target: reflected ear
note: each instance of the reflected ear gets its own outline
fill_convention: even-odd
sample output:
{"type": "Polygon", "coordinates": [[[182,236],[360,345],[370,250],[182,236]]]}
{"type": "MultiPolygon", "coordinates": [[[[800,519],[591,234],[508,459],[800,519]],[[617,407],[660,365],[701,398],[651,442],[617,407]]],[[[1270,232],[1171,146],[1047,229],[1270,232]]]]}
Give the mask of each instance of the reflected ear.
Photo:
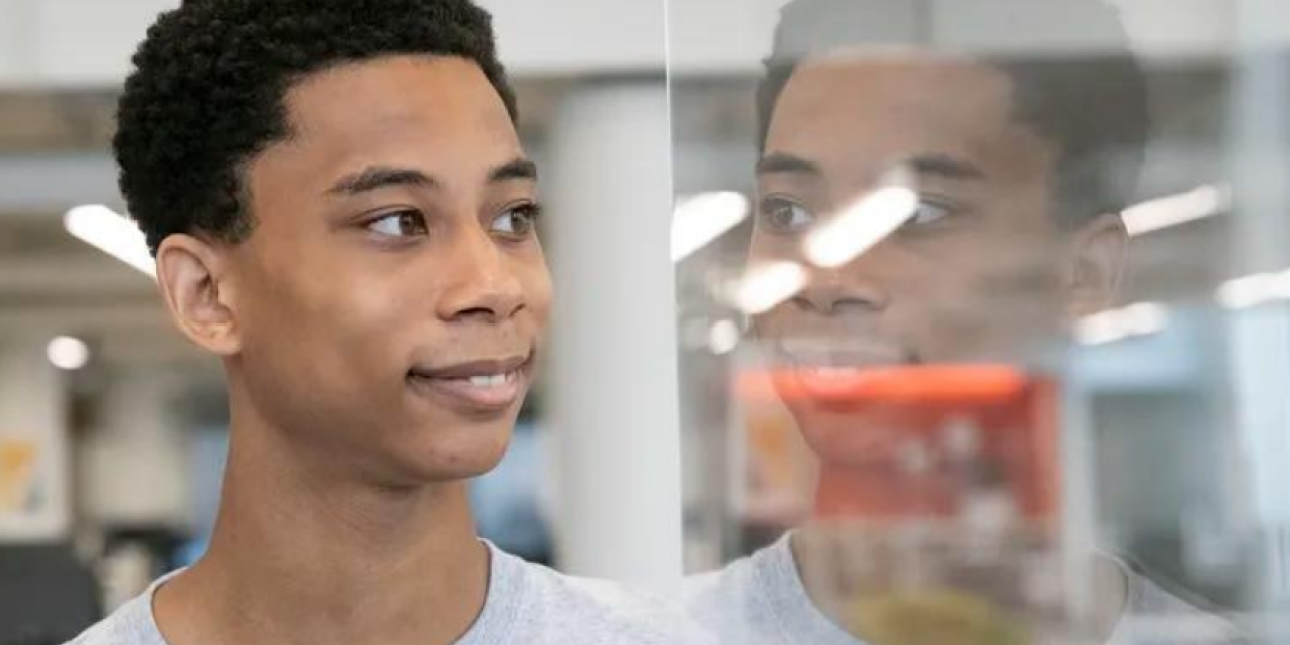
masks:
{"type": "Polygon", "coordinates": [[[193,236],[178,234],[164,240],[157,254],[157,275],[162,294],[172,318],[182,333],[200,347],[219,356],[230,356],[241,350],[241,339],[232,302],[233,289],[226,270],[222,249],[193,236]]]}
{"type": "Polygon", "coordinates": [[[1097,218],[1074,234],[1072,242],[1068,275],[1068,313],[1073,316],[1080,316],[1098,312],[1112,306],[1117,298],[1124,271],[1128,241],[1128,233],[1119,214],[1108,214],[1097,218]]]}

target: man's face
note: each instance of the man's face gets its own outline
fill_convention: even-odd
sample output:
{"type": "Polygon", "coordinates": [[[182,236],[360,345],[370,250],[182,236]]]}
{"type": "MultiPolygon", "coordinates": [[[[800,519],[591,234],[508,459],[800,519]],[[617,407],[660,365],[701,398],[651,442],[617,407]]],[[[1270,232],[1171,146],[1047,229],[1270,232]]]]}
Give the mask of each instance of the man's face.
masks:
{"type": "Polygon", "coordinates": [[[755,319],[756,330],[772,356],[792,374],[796,392],[809,395],[785,398],[816,452],[862,447],[866,439],[855,436],[856,410],[824,403],[810,392],[836,392],[838,384],[875,365],[935,363],[1012,359],[1025,344],[1057,329],[1065,313],[1062,239],[1052,218],[1050,185],[1055,159],[1053,148],[1013,117],[1010,80],[992,68],[960,60],[900,53],[834,57],[801,65],[786,87],[774,112],[759,169],[759,205],[749,264],[789,261],[806,269],[803,290],[755,319]],[[851,261],[823,267],[807,249],[861,200],[894,181],[915,191],[921,204],[905,224],[851,261]]]}
{"type": "Polygon", "coordinates": [[[394,57],[346,65],[311,76],[290,90],[286,100],[292,136],[256,157],[247,170],[255,230],[244,243],[228,248],[242,344],[229,366],[270,426],[282,430],[305,461],[345,469],[387,486],[470,477],[492,468],[501,456],[532,373],[532,364],[547,317],[551,285],[535,230],[536,178],[501,99],[476,64],[453,58],[394,57]]]}

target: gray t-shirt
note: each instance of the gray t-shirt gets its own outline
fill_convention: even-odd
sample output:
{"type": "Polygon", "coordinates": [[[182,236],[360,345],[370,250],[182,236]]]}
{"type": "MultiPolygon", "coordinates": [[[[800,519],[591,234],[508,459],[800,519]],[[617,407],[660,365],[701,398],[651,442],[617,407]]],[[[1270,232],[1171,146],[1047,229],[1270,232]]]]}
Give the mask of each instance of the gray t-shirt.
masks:
{"type": "MultiPolygon", "coordinates": [[[[773,545],[717,571],[691,577],[686,581],[684,603],[692,620],[720,645],[857,645],[861,642],[830,620],[813,604],[800,577],[789,543],[788,535],[773,545]]],[[[1245,642],[1229,624],[1168,593],[1152,582],[1125,567],[1130,582],[1127,608],[1107,645],[1234,645],[1245,642]]]]}
{"type": "MultiPolygon", "coordinates": [[[[528,563],[489,544],[491,559],[489,586],[483,610],[465,635],[455,645],[599,645],[608,644],[653,645],[696,642],[693,633],[684,631],[679,611],[671,611],[662,604],[626,591],[613,583],[565,576],[545,567],[528,563]]],[[[83,633],[68,645],[168,645],[159,630],[152,611],[152,599],[156,590],[174,573],[154,583],[144,594],[127,603],[105,620],[83,633]]]]}

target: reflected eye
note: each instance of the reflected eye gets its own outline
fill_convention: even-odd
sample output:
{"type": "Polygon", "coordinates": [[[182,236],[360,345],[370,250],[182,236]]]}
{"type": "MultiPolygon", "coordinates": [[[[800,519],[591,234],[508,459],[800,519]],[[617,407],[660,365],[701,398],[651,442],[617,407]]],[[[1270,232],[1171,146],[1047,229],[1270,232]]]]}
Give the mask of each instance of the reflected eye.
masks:
{"type": "Polygon", "coordinates": [[[814,216],[807,208],[795,202],[783,198],[769,197],[762,200],[760,207],[760,219],[772,232],[781,233],[791,233],[800,231],[812,223],[814,216]]]}
{"type": "Polygon", "coordinates": [[[424,217],[420,212],[413,210],[405,210],[388,214],[367,224],[368,230],[387,237],[398,238],[419,236],[426,235],[428,231],[424,217]]]}
{"type": "Polygon", "coordinates": [[[916,210],[904,224],[904,228],[916,228],[930,225],[945,219],[957,209],[952,205],[942,200],[921,198],[916,210]]]}
{"type": "Polygon", "coordinates": [[[541,212],[541,207],[536,204],[524,204],[509,209],[498,215],[492,222],[491,231],[512,238],[525,238],[532,234],[537,220],[541,212]]]}

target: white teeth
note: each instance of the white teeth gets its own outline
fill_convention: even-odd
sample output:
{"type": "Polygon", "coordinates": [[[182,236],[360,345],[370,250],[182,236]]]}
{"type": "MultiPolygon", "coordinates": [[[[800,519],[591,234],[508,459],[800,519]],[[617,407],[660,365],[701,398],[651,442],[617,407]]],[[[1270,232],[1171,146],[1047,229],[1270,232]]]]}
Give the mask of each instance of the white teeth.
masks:
{"type": "Polygon", "coordinates": [[[779,349],[796,363],[809,366],[830,367],[841,369],[890,364],[897,364],[905,362],[904,353],[894,346],[860,340],[843,341],[811,340],[795,339],[789,338],[779,342],[779,349]]]}
{"type": "Polygon", "coordinates": [[[476,376],[468,379],[472,386],[482,388],[498,387],[506,384],[508,378],[508,374],[496,374],[498,375],[476,376]]]}

